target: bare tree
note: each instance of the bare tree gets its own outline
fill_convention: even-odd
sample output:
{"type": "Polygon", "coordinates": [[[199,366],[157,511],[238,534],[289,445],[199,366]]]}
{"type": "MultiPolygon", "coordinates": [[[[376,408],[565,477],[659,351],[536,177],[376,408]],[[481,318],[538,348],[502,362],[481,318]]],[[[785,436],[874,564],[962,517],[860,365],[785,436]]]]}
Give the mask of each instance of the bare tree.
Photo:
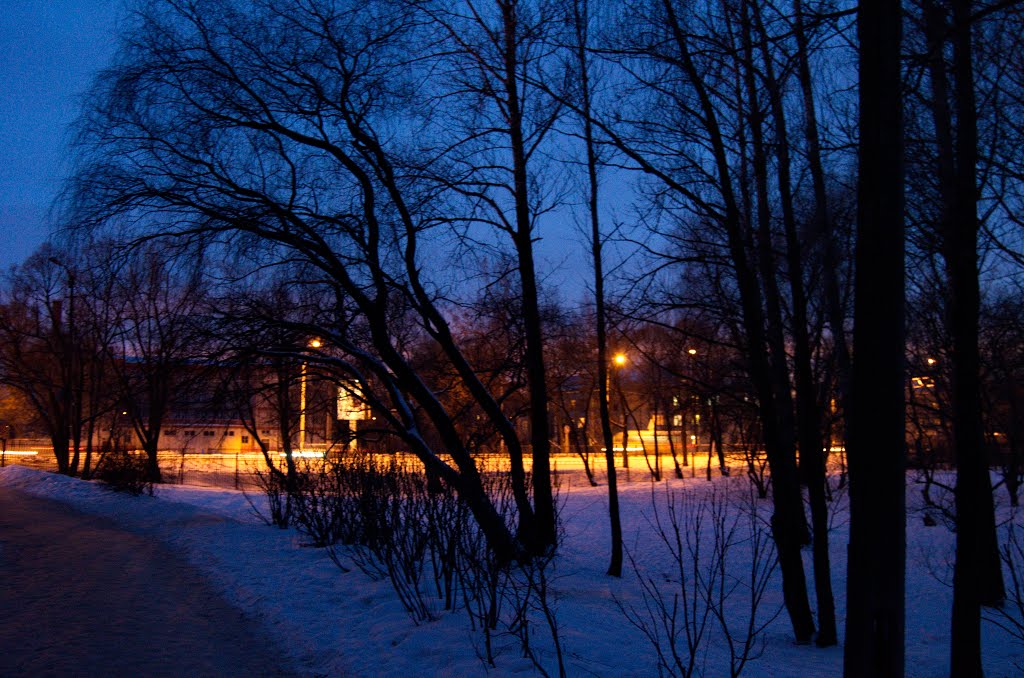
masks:
{"type": "MultiPolygon", "coordinates": [[[[549,448],[546,392],[533,245],[535,235],[526,164],[545,123],[525,134],[523,117],[492,136],[510,144],[509,182],[493,190],[511,198],[509,213],[468,189],[488,185],[481,175],[459,178],[466,145],[439,143],[453,116],[475,109],[437,107],[463,92],[458,77],[479,77],[470,48],[410,59],[410,54],[468,34],[440,23],[440,9],[417,3],[276,0],[266,3],[154,2],[140,14],[116,66],[99,82],[83,136],[88,150],[76,191],[81,225],[99,227],[119,214],[136,239],[160,234],[203,243],[214,252],[236,252],[234,276],[254,275],[283,263],[303,262],[310,284],[322,285],[329,301],[317,322],[281,320],[280,325],[299,336],[319,336],[324,348],[295,355],[360,385],[375,412],[435,474],[449,482],[470,507],[496,552],[506,559],[547,549],[554,541],[554,517],[546,455],[549,448]],[[427,341],[440,351],[510,451],[522,450],[516,429],[461,348],[451,321],[457,286],[445,279],[449,238],[485,217],[513,239],[528,336],[535,513],[520,469],[516,474],[517,539],[489,500],[471,451],[449,412],[413,360],[413,343],[427,341]],[[426,73],[451,66],[455,90],[445,93],[426,73]]],[[[522,69],[532,56],[517,40],[528,23],[509,3],[499,3],[497,19],[497,71],[482,73],[502,94],[487,104],[500,114],[505,97],[518,98],[522,69]]],[[[488,24],[476,24],[475,35],[489,40],[488,24]]],[[[476,18],[453,17],[471,27],[476,18]]]]}
{"type": "Polygon", "coordinates": [[[986,428],[993,447],[1002,459],[1002,474],[1011,506],[1019,506],[1021,485],[1024,481],[1024,390],[1021,386],[1024,382],[1024,309],[1018,297],[1005,296],[994,300],[983,312],[981,328],[981,351],[984,380],[983,394],[985,402],[986,428]]]}
{"type": "Polygon", "coordinates": [[[146,456],[149,479],[153,482],[161,482],[158,456],[164,420],[177,403],[179,410],[189,394],[190,386],[203,378],[206,369],[199,325],[206,314],[202,259],[189,264],[175,260],[171,253],[153,244],[131,252],[129,261],[117,278],[117,298],[122,309],[119,324],[119,351],[110,358],[117,380],[121,402],[146,456]]]}
{"type": "MultiPolygon", "coordinates": [[[[798,641],[810,641],[814,631],[800,549],[809,540],[795,458],[795,442],[784,347],[777,287],[769,257],[767,198],[762,180],[757,202],[761,230],[756,237],[751,224],[751,200],[747,192],[747,150],[742,142],[746,116],[756,114],[755,102],[746,101],[750,89],[736,86],[737,66],[735,56],[742,53],[742,41],[732,28],[744,25],[724,7],[705,14],[670,0],[632,3],[625,19],[622,40],[612,50],[631,83],[626,91],[637,94],[613,115],[597,117],[602,132],[631,165],[658,184],[657,201],[673,212],[688,213],[697,233],[693,239],[709,246],[716,261],[727,267],[730,287],[738,307],[739,323],[749,375],[755,386],[767,454],[771,464],[775,514],[772,522],[781,565],[787,607],[798,641]]],[[[766,177],[763,161],[758,172],[766,177]]]]}
{"type": "MultiPolygon", "coordinates": [[[[452,134],[442,142],[456,152],[446,152],[444,161],[449,171],[434,176],[440,183],[463,198],[471,208],[464,216],[468,224],[488,226],[510,241],[514,254],[512,267],[517,278],[525,337],[524,356],[530,412],[530,440],[534,518],[529,522],[537,532],[523,536],[537,548],[555,545],[554,503],[550,479],[550,426],[537,262],[534,250],[539,218],[554,205],[541,189],[543,147],[562,109],[545,91],[532,83],[539,74],[543,78],[554,62],[546,58],[552,41],[548,35],[562,26],[561,3],[545,0],[494,0],[488,2],[424,3],[427,14],[440,29],[443,41],[439,61],[448,77],[441,79],[443,96],[452,98],[453,107],[444,111],[452,134]]],[[[520,477],[523,465],[517,445],[509,445],[513,476],[520,477]]],[[[520,513],[527,514],[531,509],[520,499],[520,513]]]]}
{"type": "Polygon", "coordinates": [[[75,262],[48,242],[21,266],[13,270],[8,278],[0,321],[4,350],[0,352],[3,382],[22,393],[38,415],[51,439],[59,473],[74,475],[79,472],[80,452],[86,427],[84,414],[87,408],[83,400],[90,388],[92,376],[86,371],[96,363],[89,357],[96,352],[88,342],[95,333],[83,330],[89,318],[82,318],[83,292],[75,262]]]}
{"type": "Polygon", "coordinates": [[[594,299],[597,355],[596,360],[596,376],[601,437],[605,451],[609,501],[609,518],[611,537],[611,551],[608,572],[609,576],[621,576],[623,555],[622,534],[609,403],[610,365],[611,358],[608,347],[608,324],[605,294],[605,265],[603,251],[605,236],[602,231],[600,216],[600,194],[598,145],[593,124],[591,81],[590,35],[593,13],[588,0],[572,0],[572,19],[575,32],[572,43],[579,86],[580,117],[583,127],[583,140],[586,157],[587,179],[587,214],[589,218],[589,242],[594,275],[594,299]]]}
{"type": "Polygon", "coordinates": [[[904,331],[904,231],[903,142],[900,59],[902,3],[883,0],[865,0],[858,6],[858,40],[860,52],[860,122],[856,290],[851,425],[848,432],[848,456],[850,479],[850,534],[847,583],[847,618],[843,674],[848,678],[904,675],[905,573],[905,492],[904,331]]]}

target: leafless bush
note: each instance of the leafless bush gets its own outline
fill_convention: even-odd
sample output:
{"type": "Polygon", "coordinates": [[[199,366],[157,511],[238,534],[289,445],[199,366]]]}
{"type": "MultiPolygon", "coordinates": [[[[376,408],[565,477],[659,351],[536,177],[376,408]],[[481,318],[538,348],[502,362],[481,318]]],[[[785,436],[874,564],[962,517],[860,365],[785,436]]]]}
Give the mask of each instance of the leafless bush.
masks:
{"type": "MultiPolygon", "coordinates": [[[[763,522],[757,515],[755,500],[751,497],[744,510],[730,509],[726,495],[716,491],[708,497],[668,493],[666,509],[659,509],[656,500],[651,524],[668,553],[671,571],[664,576],[653,576],[630,553],[630,560],[641,581],[642,603],[639,607],[618,601],[619,607],[630,623],[645,636],[655,651],[659,670],[669,675],[690,677],[705,674],[710,640],[729,649],[729,676],[738,677],[747,663],[761,656],[765,646],[764,629],[780,614],[781,608],[765,613],[762,609],[765,595],[777,564],[773,543],[763,522]]],[[[715,667],[710,674],[725,675],[724,668],[715,667]]]]}
{"type": "Polygon", "coordinates": [[[404,467],[393,459],[382,461],[370,455],[352,455],[339,459],[308,462],[300,469],[291,497],[294,525],[315,547],[326,547],[336,565],[346,572],[352,564],[373,579],[388,579],[414,621],[419,623],[436,618],[439,609],[455,609],[459,592],[456,560],[459,535],[472,524],[469,512],[453,491],[442,483],[429,484],[421,471],[404,467]]]}
{"type": "MultiPolygon", "coordinates": [[[[482,661],[493,667],[497,656],[495,638],[503,632],[501,627],[502,614],[507,597],[507,589],[511,584],[509,578],[510,564],[502,562],[488,549],[483,535],[476,529],[463,531],[458,544],[457,561],[458,573],[464,604],[474,630],[480,633],[483,646],[477,650],[482,661]]],[[[500,475],[492,474],[487,476],[489,494],[503,515],[509,516],[513,500],[509,484],[500,475]]]]}
{"type": "MultiPolygon", "coordinates": [[[[482,642],[477,654],[483,662],[492,667],[497,666],[497,658],[501,652],[500,641],[510,639],[520,654],[531,661],[540,675],[551,676],[548,666],[553,661],[559,677],[564,677],[566,673],[556,613],[550,593],[551,572],[554,566],[553,553],[520,562],[500,562],[487,548],[483,535],[474,530],[467,530],[462,533],[458,555],[459,577],[465,607],[474,630],[479,633],[482,642]],[[545,639],[546,647],[535,642],[537,625],[545,639]]],[[[487,489],[495,504],[505,516],[512,515],[514,500],[507,475],[493,474],[488,476],[487,489]]]]}
{"type": "Polygon", "coordinates": [[[355,552],[372,556],[356,561],[364,571],[371,569],[386,574],[399,598],[416,623],[436,619],[439,605],[452,610],[456,601],[454,544],[459,533],[470,528],[469,513],[449,488],[430,489],[424,474],[399,467],[393,463],[385,468],[372,468],[358,477],[361,483],[358,503],[364,531],[360,549],[355,552]]]}
{"type": "Polygon", "coordinates": [[[284,474],[274,469],[261,470],[257,468],[255,472],[256,482],[262,493],[267,499],[268,515],[264,515],[262,511],[246,493],[245,496],[254,514],[265,524],[279,527],[283,529],[289,526],[291,518],[291,498],[287,488],[286,478],[284,474]]]}
{"type": "Polygon", "coordinates": [[[364,519],[359,507],[358,477],[370,461],[363,456],[343,460],[300,460],[290,496],[294,524],[299,532],[309,538],[311,545],[317,547],[330,547],[336,544],[358,544],[364,541],[364,519]]]}
{"type": "Polygon", "coordinates": [[[537,557],[528,562],[519,564],[511,573],[513,584],[507,588],[514,612],[509,629],[519,640],[523,655],[529,658],[543,676],[551,675],[545,668],[544,654],[552,655],[556,662],[559,678],[564,678],[566,674],[557,619],[550,594],[550,584],[549,573],[553,561],[551,557],[537,557]],[[535,623],[542,623],[541,627],[550,639],[552,644],[551,650],[542,654],[532,643],[533,633],[532,628],[535,623]]]}
{"type": "MultiPolygon", "coordinates": [[[[1006,600],[1002,607],[989,607],[983,608],[986,619],[1010,635],[1024,648],[1024,541],[1018,533],[1017,529],[1012,520],[1004,527],[1005,539],[1001,547],[1001,557],[1008,575],[1006,600]]],[[[1015,666],[1024,673],[1024,660],[1015,662],[1015,666]]]]}
{"type": "MultiPolygon", "coordinates": [[[[493,667],[499,652],[495,639],[511,640],[523,656],[531,660],[542,675],[550,675],[543,665],[554,662],[559,676],[565,675],[555,613],[549,595],[553,554],[523,562],[506,562],[497,557],[456,490],[438,478],[431,483],[421,469],[405,467],[394,460],[359,454],[336,460],[312,461],[301,468],[290,499],[293,525],[315,546],[326,547],[332,560],[345,572],[354,566],[375,580],[387,580],[415,624],[435,620],[442,611],[466,610],[472,629],[481,636],[480,658],[493,667]],[[544,629],[545,642],[539,645],[533,642],[537,628],[544,629]]],[[[485,472],[483,476],[488,495],[502,516],[514,517],[515,500],[507,473],[485,472]]]]}
{"type": "Polygon", "coordinates": [[[920,488],[920,493],[922,500],[922,506],[916,510],[925,526],[935,526],[941,524],[951,532],[956,532],[955,488],[949,481],[955,481],[954,475],[947,470],[934,465],[922,466],[917,470],[914,481],[920,488]]]}
{"type": "Polygon", "coordinates": [[[105,454],[96,468],[94,477],[102,482],[115,491],[128,493],[133,496],[139,496],[144,493],[151,496],[153,492],[153,485],[148,471],[145,457],[134,455],[123,449],[115,449],[105,454]]]}
{"type": "Polygon", "coordinates": [[[770,479],[767,456],[758,443],[744,443],[742,448],[747,469],[747,475],[759,498],[767,498],[770,479]]]}

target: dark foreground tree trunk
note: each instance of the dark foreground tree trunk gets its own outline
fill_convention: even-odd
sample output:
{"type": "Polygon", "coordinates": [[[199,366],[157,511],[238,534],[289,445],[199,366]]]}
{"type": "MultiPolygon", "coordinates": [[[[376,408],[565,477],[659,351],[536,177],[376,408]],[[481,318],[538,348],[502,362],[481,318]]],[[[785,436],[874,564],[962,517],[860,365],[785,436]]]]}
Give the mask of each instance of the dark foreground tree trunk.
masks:
{"type": "Polygon", "coordinates": [[[847,617],[844,674],[847,678],[880,678],[904,675],[905,499],[904,347],[904,293],[903,154],[900,62],[901,2],[891,0],[862,0],[857,11],[860,60],[860,136],[854,346],[848,459],[850,475],[850,541],[848,546],[847,617]]]}
{"type": "Polygon", "coordinates": [[[955,498],[957,525],[952,618],[951,677],[981,676],[981,605],[1000,603],[1005,598],[996,532],[991,482],[982,422],[980,382],[979,335],[980,294],[978,272],[977,239],[978,235],[976,166],[977,162],[977,116],[974,87],[970,14],[973,3],[969,0],[953,0],[953,67],[956,120],[954,175],[945,196],[949,218],[945,219],[944,254],[949,288],[949,330],[953,345],[953,422],[957,480],[955,498]]]}

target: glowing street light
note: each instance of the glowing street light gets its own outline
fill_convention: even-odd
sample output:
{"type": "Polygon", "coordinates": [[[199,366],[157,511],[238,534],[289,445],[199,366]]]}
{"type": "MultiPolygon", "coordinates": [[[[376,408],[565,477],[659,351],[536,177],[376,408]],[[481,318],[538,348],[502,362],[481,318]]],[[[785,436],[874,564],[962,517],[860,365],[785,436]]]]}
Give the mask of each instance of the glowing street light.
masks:
{"type": "Polygon", "coordinates": [[[695,348],[691,348],[687,350],[687,353],[692,356],[697,354],[697,350],[695,348]]]}
{"type": "MultiPolygon", "coordinates": [[[[607,394],[610,402],[612,388],[613,378],[620,398],[623,398],[622,389],[617,370],[609,370],[607,377],[608,382],[607,389],[607,394]]],[[[623,443],[622,447],[623,463],[623,467],[628,470],[629,466],[629,462],[628,451],[625,444],[626,436],[626,416],[625,405],[623,405],[623,443]]],[[[612,362],[615,367],[622,368],[627,364],[628,359],[625,353],[619,352],[612,357],[612,362]]]]}

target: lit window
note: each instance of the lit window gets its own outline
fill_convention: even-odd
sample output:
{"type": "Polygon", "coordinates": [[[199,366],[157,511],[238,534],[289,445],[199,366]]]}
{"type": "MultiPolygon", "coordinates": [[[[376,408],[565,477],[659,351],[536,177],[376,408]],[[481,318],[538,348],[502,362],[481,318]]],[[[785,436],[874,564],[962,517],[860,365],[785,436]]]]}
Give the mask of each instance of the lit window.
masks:
{"type": "Polygon", "coordinates": [[[912,385],[914,389],[929,388],[934,388],[934,381],[931,377],[927,376],[922,376],[920,377],[912,377],[912,385]]]}

